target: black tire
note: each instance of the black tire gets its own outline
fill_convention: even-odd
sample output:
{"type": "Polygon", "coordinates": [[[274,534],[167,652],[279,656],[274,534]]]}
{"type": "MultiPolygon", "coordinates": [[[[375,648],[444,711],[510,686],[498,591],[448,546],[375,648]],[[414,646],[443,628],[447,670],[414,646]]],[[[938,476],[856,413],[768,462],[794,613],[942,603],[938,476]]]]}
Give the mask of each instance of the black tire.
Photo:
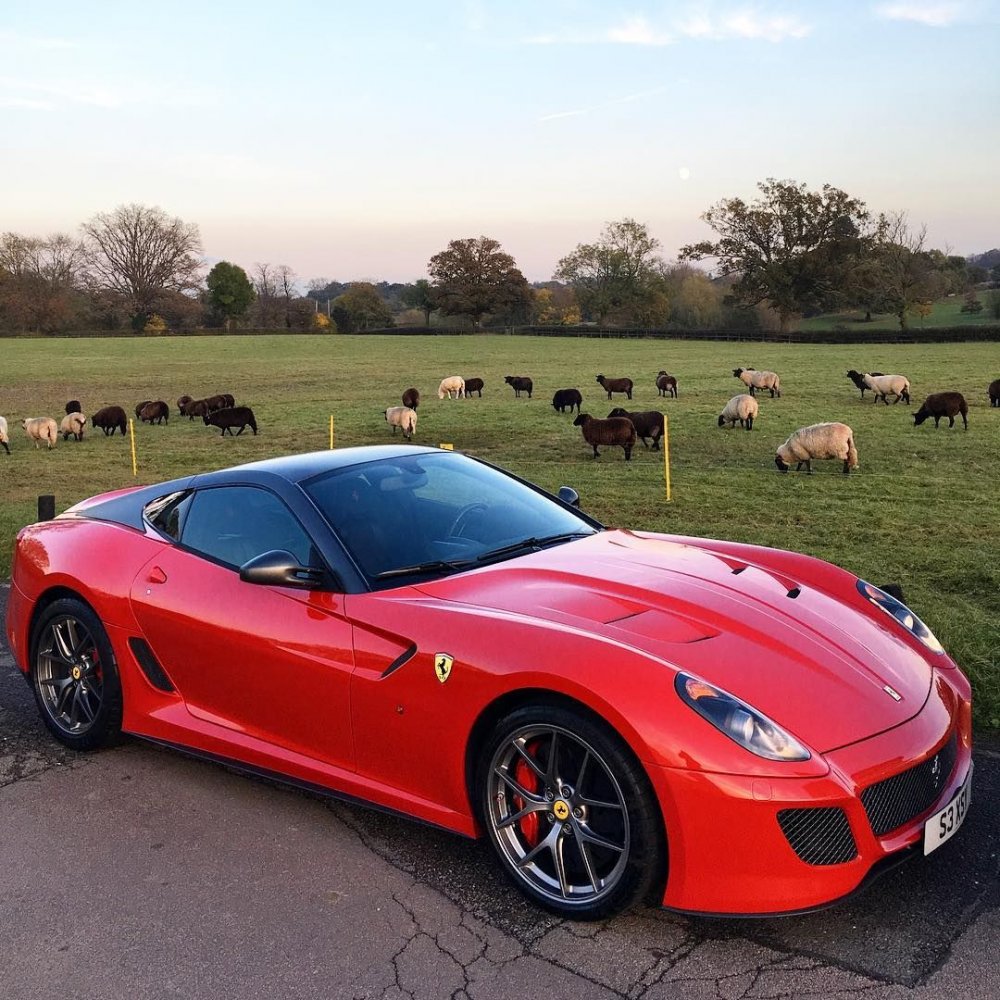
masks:
{"type": "Polygon", "coordinates": [[[649,779],[626,743],[609,727],[586,713],[555,705],[532,705],[517,710],[497,722],[484,745],[475,789],[484,827],[507,877],[536,904],[560,916],[576,920],[595,920],[611,916],[643,901],[661,887],[667,856],[662,820],[649,779]]]}
{"type": "Polygon", "coordinates": [[[111,644],[100,620],[89,606],[76,598],[64,598],[54,602],[42,612],[34,626],[31,639],[31,685],[44,723],[55,738],[73,750],[87,751],[111,745],[120,737],[122,720],[122,698],[120,680],[111,644]]]}

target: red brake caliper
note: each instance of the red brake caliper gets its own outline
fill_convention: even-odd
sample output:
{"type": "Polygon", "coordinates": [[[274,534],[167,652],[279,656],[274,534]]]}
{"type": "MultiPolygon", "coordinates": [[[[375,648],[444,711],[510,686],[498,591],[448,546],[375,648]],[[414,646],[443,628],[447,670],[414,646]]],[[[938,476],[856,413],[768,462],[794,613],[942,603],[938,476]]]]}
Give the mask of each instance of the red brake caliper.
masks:
{"type": "MultiPolygon", "coordinates": [[[[514,769],[515,780],[527,791],[535,793],[540,790],[539,778],[523,758],[519,758],[514,769]]],[[[539,812],[532,812],[521,819],[518,824],[520,832],[530,846],[535,846],[539,840],[539,812]]],[[[526,803],[520,796],[514,795],[512,800],[516,812],[522,810],[526,803]]],[[[525,746],[525,751],[533,756],[539,747],[540,741],[533,741],[525,746]]]]}

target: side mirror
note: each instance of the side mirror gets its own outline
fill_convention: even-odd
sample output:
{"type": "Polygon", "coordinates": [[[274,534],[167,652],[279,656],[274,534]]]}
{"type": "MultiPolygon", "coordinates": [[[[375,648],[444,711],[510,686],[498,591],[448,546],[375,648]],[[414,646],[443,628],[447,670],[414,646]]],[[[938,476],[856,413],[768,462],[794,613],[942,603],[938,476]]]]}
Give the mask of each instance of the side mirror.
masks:
{"type": "Polygon", "coordinates": [[[571,487],[565,485],[560,487],[557,494],[560,500],[569,505],[576,508],[580,508],[580,497],[576,490],[571,487]]]}
{"type": "Polygon", "coordinates": [[[285,550],[270,550],[251,559],[241,566],[239,571],[240,579],[245,582],[264,585],[292,587],[303,589],[317,589],[323,584],[326,574],[322,569],[300,565],[292,554],[285,550]]]}

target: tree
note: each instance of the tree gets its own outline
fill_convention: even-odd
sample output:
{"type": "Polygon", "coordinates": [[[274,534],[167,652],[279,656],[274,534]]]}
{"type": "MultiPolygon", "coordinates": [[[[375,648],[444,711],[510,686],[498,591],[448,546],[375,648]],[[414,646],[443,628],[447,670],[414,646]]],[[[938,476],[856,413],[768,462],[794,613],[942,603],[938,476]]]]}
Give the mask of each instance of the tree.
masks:
{"type": "Polygon", "coordinates": [[[268,329],[277,327],[282,315],[282,303],[279,294],[278,276],[276,267],[266,262],[255,262],[251,274],[251,278],[256,297],[255,306],[255,320],[258,327],[268,329]]]}
{"type": "Polygon", "coordinates": [[[244,316],[256,297],[254,289],[245,271],[237,265],[221,260],[212,268],[207,277],[208,301],[213,311],[225,321],[225,329],[229,330],[232,319],[244,316]]]}
{"type": "Polygon", "coordinates": [[[400,296],[402,304],[407,307],[419,310],[425,315],[425,326],[429,326],[431,313],[437,308],[434,290],[427,279],[420,279],[412,284],[405,285],[400,296]]]}
{"type": "Polygon", "coordinates": [[[200,265],[201,241],[197,226],[169,216],[160,209],[132,203],[120,206],[111,212],[98,214],[82,225],[87,268],[95,287],[114,292],[126,302],[135,328],[141,329],[146,319],[154,313],[158,298],[164,290],[189,291],[194,288],[200,265]]]}
{"type": "Polygon", "coordinates": [[[722,319],[723,290],[702,271],[685,264],[679,264],[665,270],[665,280],[671,307],[671,322],[680,327],[691,329],[702,329],[718,326],[722,319]]]}
{"type": "Polygon", "coordinates": [[[485,236],[450,241],[447,249],[433,256],[428,264],[428,271],[433,281],[432,287],[437,306],[445,315],[469,315],[475,327],[479,327],[483,316],[489,313],[507,312],[522,307],[530,298],[530,287],[512,257],[503,251],[498,241],[485,236]]]}
{"type": "Polygon", "coordinates": [[[334,300],[334,308],[338,310],[338,329],[344,332],[364,331],[371,328],[378,328],[392,325],[392,313],[387,305],[380,297],[374,285],[369,282],[353,282],[344,293],[334,300]]]}
{"type": "Polygon", "coordinates": [[[82,250],[79,242],[64,234],[56,234],[44,239],[27,237],[9,231],[0,236],[0,323],[9,328],[48,332],[59,330],[69,325],[85,307],[81,286],[82,250]]]}
{"type": "Polygon", "coordinates": [[[757,184],[761,195],[750,205],[740,198],[723,199],[700,216],[721,238],[681,247],[681,260],[717,259],[717,275],[737,277],[731,291],[735,300],[751,304],[766,303],[777,311],[783,331],[794,316],[807,311],[828,309],[845,286],[855,258],[871,236],[869,214],[863,202],[826,183],[820,191],[809,191],[805,184],[771,178],[757,184]]]}
{"type": "Polygon", "coordinates": [[[579,244],[573,252],[559,261],[554,277],[568,283],[573,289],[583,314],[601,323],[609,314],[618,311],[625,322],[638,321],[640,312],[648,314],[656,296],[652,286],[657,282],[663,261],[655,254],[660,246],[659,241],[649,235],[646,226],[629,217],[620,221],[608,223],[596,244],[579,244]]]}

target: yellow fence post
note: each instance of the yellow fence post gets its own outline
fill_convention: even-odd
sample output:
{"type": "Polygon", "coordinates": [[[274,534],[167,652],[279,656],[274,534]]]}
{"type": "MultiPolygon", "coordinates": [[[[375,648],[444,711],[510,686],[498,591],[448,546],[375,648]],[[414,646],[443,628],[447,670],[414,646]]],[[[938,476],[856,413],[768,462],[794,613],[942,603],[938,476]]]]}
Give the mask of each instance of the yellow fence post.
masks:
{"type": "Polygon", "coordinates": [[[133,476],[137,478],[137,462],[134,429],[134,420],[129,417],[129,426],[131,445],[132,466],[133,470],[133,476]]]}
{"type": "Polygon", "coordinates": [[[664,414],[664,427],[663,442],[664,462],[666,497],[667,502],[671,502],[671,486],[670,471],[669,448],[669,422],[668,417],[664,414]]]}
{"type": "Polygon", "coordinates": [[[334,449],[334,417],[332,413],[329,419],[329,447],[331,450],[334,449]]]}
{"type": "Polygon", "coordinates": [[[451,451],[455,448],[452,443],[445,443],[443,442],[439,444],[439,448],[443,450],[447,450],[451,451]]]}

